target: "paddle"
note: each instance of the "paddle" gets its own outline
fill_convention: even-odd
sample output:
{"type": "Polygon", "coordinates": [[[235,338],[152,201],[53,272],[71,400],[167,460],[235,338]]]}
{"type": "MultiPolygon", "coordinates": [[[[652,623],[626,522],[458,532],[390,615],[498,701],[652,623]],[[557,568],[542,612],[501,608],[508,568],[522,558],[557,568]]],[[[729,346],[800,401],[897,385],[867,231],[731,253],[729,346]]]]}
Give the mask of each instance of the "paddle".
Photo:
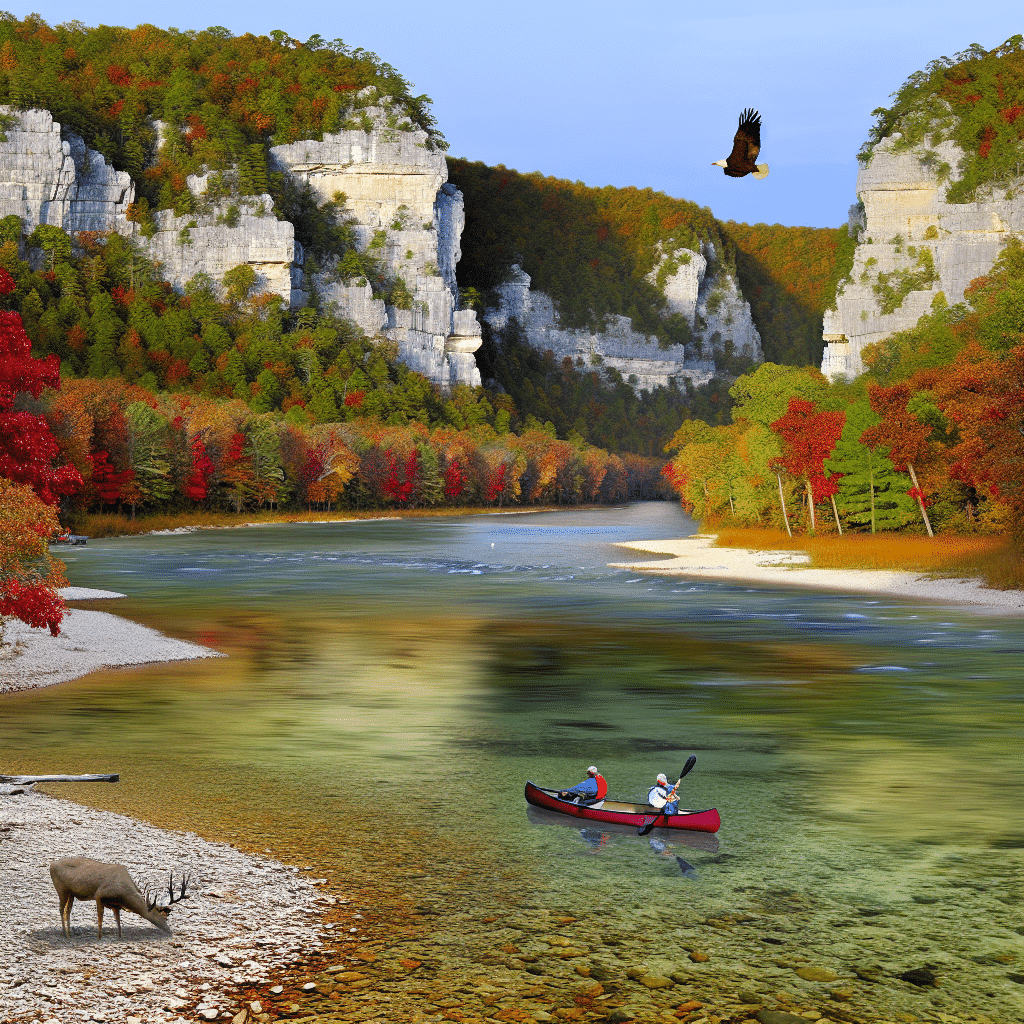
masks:
{"type": "MultiPolygon", "coordinates": [[[[691,755],[686,762],[675,785],[671,791],[669,799],[674,795],[682,779],[696,764],[696,755],[691,755]]],[[[638,830],[638,835],[643,836],[647,835],[653,830],[659,818],[664,818],[668,816],[663,813],[655,816],[652,822],[644,826],[638,830]]]]}

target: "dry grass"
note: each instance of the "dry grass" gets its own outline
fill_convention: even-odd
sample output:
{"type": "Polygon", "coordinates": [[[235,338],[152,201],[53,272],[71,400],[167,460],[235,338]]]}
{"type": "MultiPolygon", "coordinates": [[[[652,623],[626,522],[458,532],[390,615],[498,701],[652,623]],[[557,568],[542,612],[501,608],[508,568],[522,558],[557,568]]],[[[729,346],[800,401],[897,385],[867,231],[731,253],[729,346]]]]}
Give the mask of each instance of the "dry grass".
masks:
{"type": "Polygon", "coordinates": [[[783,531],[726,527],[717,531],[716,546],[749,548],[760,550],[795,550],[807,552],[813,568],[904,571],[933,576],[982,579],[987,586],[997,589],[1024,589],[1024,550],[1006,537],[941,535],[933,538],[923,536],[895,534],[795,535],[791,538],[783,531]]]}

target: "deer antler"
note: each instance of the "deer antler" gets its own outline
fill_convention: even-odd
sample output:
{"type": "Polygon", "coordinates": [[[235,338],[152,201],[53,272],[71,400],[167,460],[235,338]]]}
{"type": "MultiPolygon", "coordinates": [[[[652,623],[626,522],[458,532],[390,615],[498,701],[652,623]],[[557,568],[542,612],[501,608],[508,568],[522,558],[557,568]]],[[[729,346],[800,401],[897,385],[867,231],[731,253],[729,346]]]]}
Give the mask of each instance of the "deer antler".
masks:
{"type": "Polygon", "coordinates": [[[176,900],[174,893],[174,887],[173,870],[170,874],[168,886],[168,890],[170,902],[169,906],[188,897],[192,894],[186,894],[186,887],[190,877],[187,872],[183,872],[180,887],[179,894],[176,900]]]}

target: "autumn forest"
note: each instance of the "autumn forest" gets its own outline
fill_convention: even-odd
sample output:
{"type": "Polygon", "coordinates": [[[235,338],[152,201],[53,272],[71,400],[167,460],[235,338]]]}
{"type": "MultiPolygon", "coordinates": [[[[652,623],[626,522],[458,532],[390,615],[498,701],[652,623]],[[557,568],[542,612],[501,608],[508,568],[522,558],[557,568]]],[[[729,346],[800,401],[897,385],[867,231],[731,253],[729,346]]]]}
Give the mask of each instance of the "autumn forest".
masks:
{"type": "MultiPolygon", "coordinates": [[[[63,578],[45,540],[98,511],[134,518],[156,512],[194,510],[447,508],[609,502],[674,495],[702,522],[771,526],[794,532],[1021,533],[1024,512],[1024,246],[1012,238],[989,274],[974,281],[961,305],[938,303],[916,326],[865,351],[866,374],[852,382],[831,382],[820,374],[822,318],[851,266],[855,240],[847,230],[719,223],[708,209],[643,188],[602,188],[449,158],[449,176],[466,198],[458,282],[463,304],[485,309],[515,262],[552,298],[564,326],[597,329],[614,313],[664,344],[695,344],[689,323],[667,313],[656,270],[699,250],[736,278],[749,301],[767,361],[758,367],[717,354],[718,377],[699,388],[687,381],[639,393],[613,370],[558,361],[527,346],[514,325],[499,338],[487,329],[477,356],[485,387],[442,390],[398,361],[395,346],[314,305],[291,311],[279,296],[257,291],[252,268],[238,266],[217,283],[199,274],[179,293],[131,240],[116,233],[66,233],[51,224],[26,229],[18,215],[0,219],[0,521],[0,612],[52,627],[60,618],[53,591],[63,578]]],[[[15,110],[45,107],[138,183],[131,217],[145,234],[157,209],[189,213],[195,201],[184,180],[200,170],[231,171],[245,194],[268,194],[310,254],[358,261],[377,291],[372,267],[335,209],[268,171],[269,146],[363,126],[356,93],[371,84],[406,113],[396,130],[424,129],[430,147],[447,148],[423,96],[413,96],[401,75],[375,55],[334,42],[156,29],[90,28],[0,17],[0,102],[15,110]],[[153,122],[159,119],[180,129],[158,149],[153,122]]],[[[913,77],[878,119],[869,147],[898,126],[911,141],[954,139],[970,156],[955,202],[1010,179],[1024,145],[1024,61],[1018,36],[996,51],[969,51],[913,77]]]]}

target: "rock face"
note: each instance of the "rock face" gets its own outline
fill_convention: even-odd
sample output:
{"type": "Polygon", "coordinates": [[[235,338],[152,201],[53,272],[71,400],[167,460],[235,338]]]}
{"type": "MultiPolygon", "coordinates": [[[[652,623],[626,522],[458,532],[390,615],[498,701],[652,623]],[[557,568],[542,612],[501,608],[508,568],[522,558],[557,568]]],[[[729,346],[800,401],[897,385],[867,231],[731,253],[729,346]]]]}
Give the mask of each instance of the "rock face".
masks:
{"type": "MultiPolygon", "coordinates": [[[[694,385],[704,384],[715,375],[714,352],[728,351],[762,361],[760,338],[750,316],[749,304],[743,299],[734,280],[726,274],[706,275],[709,260],[703,253],[690,253],[686,260],[664,278],[662,290],[668,301],[668,313],[681,315],[690,326],[696,344],[661,347],[657,338],[637,333],[626,316],[611,316],[600,332],[560,327],[553,300],[544,293],[530,290],[530,276],[515,265],[507,281],[497,289],[500,305],[484,314],[488,325],[500,334],[514,317],[531,346],[541,351],[552,351],[558,360],[568,358],[585,366],[603,365],[613,367],[638,390],[668,385],[673,377],[680,385],[687,377],[694,385]]],[[[650,276],[652,283],[658,284],[657,268],[650,276]]],[[[709,245],[707,255],[713,262],[715,253],[709,245]]]]}
{"type": "Polygon", "coordinates": [[[665,293],[671,311],[690,315],[689,301],[681,307],[676,297],[685,282],[688,296],[691,287],[689,279],[696,278],[697,293],[695,313],[691,322],[694,335],[705,352],[726,352],[739,356],[745,356],[757,363],[763,361],[760,336],[751,316],[749,304],[742,294],[735,278],[724,269],[707,274],[707,267],[713,264],[716,256],[713,244],[705,242],[703,254],[694,254],[690,268],[683,266],[666,282],[665,293]]]}
{"type": "MultiPolygon", "coordinates": [[[[159,230],[148,240],[137,234],[137,225],[127,224],[128,229],[136,229],[135,239],[151,259],[160,266],[161,276],[180,291],[196,274],[207,274],[217,286],[227,271],[242,264],[252,267],[257,276],[252,291],[278,293],[291,308],[304,305],[307,297],[302,291],[301,248],[294,238],[292,223],[277,220],[272,212],[273,200],[268,194],[237,201],[225,200],[212,204],[209,212],[178,217],[170,210],[159,211],[153,216],[159,230]],[[237,215],[232,215],[231,206],[236,206],[237,215]]],[[[187,183],[194,194],[202,198],[207,191],[208,176],[189,176],[187,183]]]]}
{"type": "MultiPolygon", "coordinates": [[[[919,159],[923,154],[916,151],[895,152],[898,135],[878,144],[869,163],[858,171],[857,194],[863,208],[860,245],[856,249],[851,278],[841,286],[836,309],[825,314],[823,334],[826,343],[821,371],[828,376],[852,378],[863,371],[862,349],[892,333],[914,327],[921,315],[929,311],[939,291],[950,306],[963,300],[965,290],[973,279],[988,272],[1010,233],[1024,231],[1024,197],[996,197],[970,204],[947,204],[944,199],[946,185],[919,159]]],[[[953,142],[937,146],[938,158],[956,169],[963,154],[953,142]]]]}
{"type": "Polygon", "coordinates": [[[429,147],[426,132],[394,128],[395,111],[384,100],[361,110],[365,130],[347,130],[316,141],[304,141],[271,149],[274,169],[286,171],[309,185],[320,201],[331,201],[341,192],[359,251],[374,257],[393,281],[405,283],[406,301],[387,304],[368,295],[363,280],[341,277],[336,269],[314,275],[314,284],[321,302],[335,304],[338,312],[356,321],[369,333],[381,333],[399,344],[399,357],[412,368],[447,387],[457,383],[479,386],[480,378],[473,354],[481,343],[480,327],[472,310],[459,310],[455,266],[461,256],[459,242],[464,224],[463,195],[447,181],[447,166],[442,153],[429,147]]]}
{"type": "MultiPolygon", "coordinates": [[[[310,184],[322,201],[344,191],[358,250],[373,255],[391,280],[405,282],[403,297],[394,305],[375,297],[365,280],[346,280],[331,272],[313,275],[319,300],[356,322],[369,335],[396,340],[402,361],[446,388],[458,383],[480,385],[474,354],[482,339],[473,310],[459,310],[455,272],[464,217],[462,194],[448,183],[444,155],[428,147],[426,133],[395,128],[396,114],[383,99],[380,105],[363,107],[361,123],[368,130],[349,130],[317,140],[273,148],[272,164],[310,184]]],[[[125,214],[136,193],[129,174],[115,171],[76,135],[54,123],[48,111],[9,112],[17,118],[0,147],[0,216],[19,215],[27,235],[39,224],[54,224],[70,234],[80,231],[114,231],[134,238],[160,267],[162,276],[180,291],[196,274],[205,274],[219,287],[225,272],[243,263],[256,271],[255,290],[279,294],[291,308],[304,306],[310,297],[304,289],[304,256],[291,223],[275,219],[270,195],[203,202],[209,178],[195,175],[187,180],[205,212],[179,217],[166,210],[155,214],[156,233],[147,240],[125,214]]]]}
{"type": "Polygon", "coordinates": [[[129,174],[115,171],[100,154],[87,148],[80,137],[70,132],[62,132],[47,110],[18,112],[4,106],[0,112],[16,118],[0,145],[0,217],[14,215],[20,216],[27,234],[40,224],[55,225],[70,234],[79,231],[117,231],[127,233],[126,207],[134,200],[134,187],[129,174]]]}

